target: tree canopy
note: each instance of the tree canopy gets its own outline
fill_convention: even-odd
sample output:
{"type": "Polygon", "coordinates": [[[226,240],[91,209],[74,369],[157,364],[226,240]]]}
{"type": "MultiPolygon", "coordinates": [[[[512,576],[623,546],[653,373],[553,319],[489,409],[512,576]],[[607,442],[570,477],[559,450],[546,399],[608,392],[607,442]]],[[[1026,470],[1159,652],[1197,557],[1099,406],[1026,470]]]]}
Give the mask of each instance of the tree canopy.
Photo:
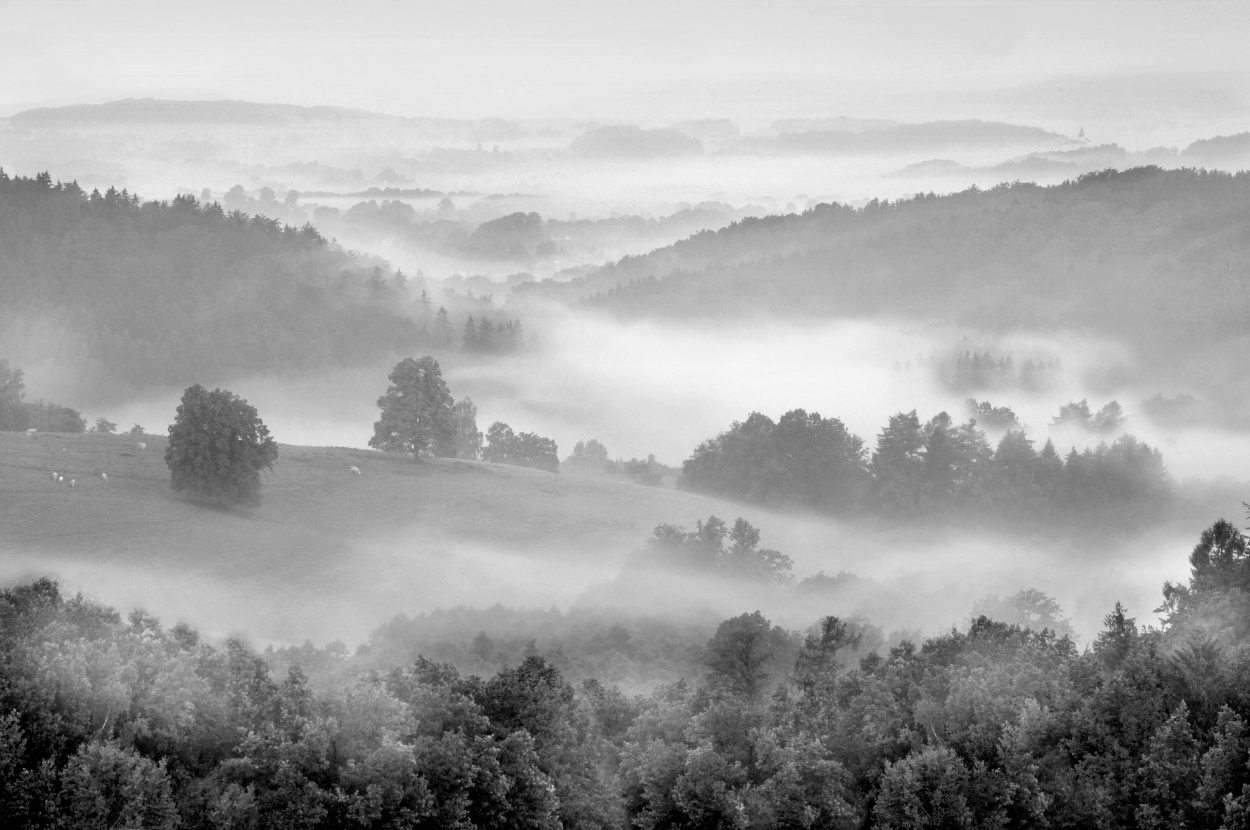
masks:
{"type": "MultiPolygon", "coordinates": [[[[610,828],[803,828],[810,830],[1018,827],[1231,830],[1250,816],[1250,627],[1245,536],[1222,520],[1203,533],[1190,557],[1191,580],[1165,590],[1163,627],[1143,625],[1116,601],[1086,650],[1047,625],[1063,616],[1055,602],[1035,591],[982,603],[970,623],[923,639],[894,636],[889,645],[864,622],[825,615],[804,631],[786,630],[757,610],[707,622],[610,621],[601,610],[449,609],[425,616],[425,645],[470,659],[501,660],[479,676],[413,651],[385,649],[389,639],[411,635],[418,620],[396,618],[351,657],[342,645],[287,647],[258,655],[236,640],[210,644],[189,628],[66,595],[47,578],[0,590],[0,815],[17,830],[125,826],[214,830],[224,827],[299,827],[308,830],[480,827],[606,830],[610,828]],[[593,666],[612,669],[620,657],[661,666],[679,653],[682,677],[631,695],[595,677],[593,666]],[[515,651],[492,659],[501,629],[520,635],[515,651]],[[565,667],[579,662],[584,681],[574,686],[565,667]],[[317,682],[318,667],[330,663],[339,673],[317,682]],[[1015,613],[1021,623],[991,617],[1015,613]]],[[[730,533],[711,519],[696,532],[708,549],[730,533]]],[[[736,534],[751,545],[756,537],[744,527],[736,534]]]]}
{"type": "Polygon", "coordinates": [[[501,421],[497,421],[490,426],[486,434],[486,446],[482,451],[482,458],[487,461],[544,470],[548,472],[557,473],[559,469],[558,447],[555,441],[529,432],[515,433],[509,425],[501,421]]]}
{"type": "MultiPolygon", "coordinates": [[[[871,451],[838,420],[799,409],[784,414],[776,423],[763,414],[754,413],[725,432],[700,444],[683,464],[679,488],[763,504],[801,506],[836,515],[876,515],[898,520],[943,518],[1054,527],[1055,518],[1114,529],[1158,518],[1172,500],[1172,484],[1160,452],[1128,434],[1061,457],[1049,439],[1039,452],[1023,429],[1008,427],[992,445],[974,418],[958,424],[944,411],[923,422],[915,410],[890,415],[871,451]]],[[[985,403],[971,408],[974,416],[986,411],[1000,416],[1000,428],[1014,422],[1014,413],[985,403]]],[[[1118,419],[1119,408],[1113,402],[1103,409],[1104,423],[1118,419]]]]}
{"type": "Polygon", "coordinates": [[[199,498],[224,503],[254,504],[260,500],[261,471],[272,468],[278,457],[278,447],[253,406],[227,390],[217,389],[210,391],[197,384],[184,391],[174,422],[169,428],[169,440],[164,458],[171,472],[171,487],[176,492],[184,492],[199,498]]]}
{"type": "Polygon", "coordinates": [[[37,314],[62,327],[67,336],[65,345],[85,387],[96,393],[147,388],[264,371],[278,372],[331,365],[347,365],[419,343],[420,327],[405,313],[406,293],[397,289],[373,290],[372,279],[380,261],[344,250],[322,238],[310,224],[298,229],[259,215],[251,216],[181,195],[171,201],[144,201],[125,190],[87,193],[73,183],[54,183],[47,173],[29,179],[0,171],[0,326],[37,314]]]}
{"type": "Polygon", "coordinates": [[[374,426],[374,434],[368,444],[375,449],[410,454],[415,458],[452,455],[456,452],[457,430],[455,403],[442,377],[438,362],[429,355],[419,359],[405,358],[396,365],[389,376],[390,386],[377,403],[382,414],[374,426]]]}

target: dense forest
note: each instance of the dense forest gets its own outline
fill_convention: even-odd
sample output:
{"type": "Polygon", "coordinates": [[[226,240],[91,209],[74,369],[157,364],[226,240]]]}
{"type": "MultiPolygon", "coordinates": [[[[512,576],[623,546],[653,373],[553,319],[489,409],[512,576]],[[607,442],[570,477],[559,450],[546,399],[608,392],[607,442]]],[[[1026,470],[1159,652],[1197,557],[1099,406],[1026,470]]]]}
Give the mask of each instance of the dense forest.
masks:
{"type": "MultiPolygon", "coordinates": [[[[1081,652],[1066,635],[979,616],[968,626],[920,642],[872,643],[861,626],[827,615],[802,632],[781,629],[757,611],[723,619],[697,651],[697,673],[634,695],[589,677],[576,687],[541,653],[481,677],[426,658],[347,674],[331,685],[316,684],[289,658],[282,674],[242,643],[207,644],[186,624],[168,628],[139,610],[126,617],[44,580],[0,591],[0,810],[11,827],[360,828],[982,828],[986,827],[1239,828],[1250,815],[1250,658],[1250,553],[1243,533],[1222,519],[1204,533],[1191,554],[1188,585],[1164,585],[1161,628],[1142,627],[1116,602],[1090,647],[1081,652]]],[[[729,548],[753,545],[752,534],[738,525],[729,548]]]]}
{"type": "MultiPolygon", "coordinates": [[[[1074,446],[1063,456],[1049,438],[1040,449],[1015,422],[1010,409],[970,400],[973,417],[961,424],[943,412],[922,423],[915,410],[890,416],[871,450],[839,420],[796,408],[775,421],[758,412],[732,424],[728,430],[700,444],[685,462],[678,485],[689,490],[761,504],[800,506],[837,515],[874,514],[904,521],[947,517],[1060,529],[1093,524],[1123,529],[1160,517],[1172,499],[1173,486],[1159,451],[1126,434],[1079,452],[1074,446]],[[975,418],[982,413],[1003,422],[1006,431],[993,447],[975,418]]],[[[1113,402],[1092,416],[1086,401],[1063,405],[1055,423],[1103,433],[1102,425],[1120,426],[1119,407],[1113,402]]]]}
{"type": "Polygon", "coordinates": [[[53,183],[50,176],[13,177],[0,173],[0,322],[14,331],[19,320],[51,320],[64,332],[59,358],[75,366],[85,382],[131,390],[260,372],[276,372],[351,363],[420,344],[423,332],[404,306],[413,303],[402,275],[384,271],[377,261],[332,246],[310,226],[297,229],[260,216],[249,216],[183,196],[170,202],[144,201],[125,191],[85,192],[74,183],[53,183]]]}
{"type": "Polygon", "coordinates": [[[1242,230],[1250,213],[1250,174],[1144,167],[1089,174],[1050,188],[1018,182],[942,196],[923,194],[893,202],[875,200],[860,209],[836,203],[818,205],[800,214],[744,219],[716,232],[704,232],[644,256],[628,257],[566,284],[547,282],[518,286],[513,296],[555,296],[629,315],[846,317],[883,315],[947,320],[999,330],[1006,326],[1047,331],[1059,327],[1116,336],[1154,353],[1224,341],[1243,335],[1250,319],[1245,270],[1250,240],[1242,230]]]}

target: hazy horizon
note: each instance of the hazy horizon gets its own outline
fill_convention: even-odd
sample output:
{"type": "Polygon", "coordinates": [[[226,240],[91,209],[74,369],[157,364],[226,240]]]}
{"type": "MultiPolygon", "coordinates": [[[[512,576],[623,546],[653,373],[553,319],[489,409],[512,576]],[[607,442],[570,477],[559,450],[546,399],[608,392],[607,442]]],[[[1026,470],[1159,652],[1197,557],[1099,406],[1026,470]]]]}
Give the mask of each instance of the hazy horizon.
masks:
{"type": "Polygon", "coordinates": [[[699,3],[630,5],[549,2],[509,6],[486,3],[353,3],[350,13],[334,3],[218,3],[192,10],[151,3],[7,3],[0,71],[14,81],[0,91],[0,113],[134,97],[246,100],[355,107],[407,116],[475,118],[625,120],[656,127],[687,118],[732,118],[753,129],[777,118],[839,115],[903,119],[980,118],[1022,121],[1073,135],[1083,125],[1088,132],[1171,146],[1234,126],[1247,115],[1249,61],[1239,35],[1250,27],[1250,9],[1236,2],[1015,2],[984,6],[938,3],[699,3]],[[92,53],[109,54],[109,60],[76,60],[92,53]]]}

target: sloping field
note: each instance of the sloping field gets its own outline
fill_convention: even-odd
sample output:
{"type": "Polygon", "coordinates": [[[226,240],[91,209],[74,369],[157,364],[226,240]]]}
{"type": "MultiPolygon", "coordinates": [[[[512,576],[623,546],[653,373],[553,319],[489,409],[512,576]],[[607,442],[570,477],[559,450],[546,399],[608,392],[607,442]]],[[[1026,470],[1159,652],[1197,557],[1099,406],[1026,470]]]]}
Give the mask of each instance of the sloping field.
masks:
{"type": "Polygon", "coordinates": [[[363,450],[282,445],[274,473],[264,475],[263,503],[257,508],[213,509],[182,498],[170,491],[162,438],[147,437],[142,451],[129,436],[0,433],[0,582],[9,583],[45,575],[121,608],[144,607],[169,625],[184,619],[212,638],[240,634],[260,643],[344,640],[353,645],[392,616],[455,606],[567,607],[582,596],[644,610],[689,610],[710,603],[727,614],[760,608],[788,626],[806,626],[821,613],[865,613],[884,627],[935,630],[964,621],[978,596],[1036,587],[1057,598],[1082,632],[1094,631],[1117,598],[1148,622],[1163,579],[1184,579],[1188,549],[1208,519],[1098,549],[956,529],[868,527],[775,512],[675,491],[482,463],[441,460],[422,463],[363,450]],[[638,548],[661,521],[691,527],[713,513],[727,519],[744,516],[763,531],[763,543],[793,556],[795,577],[849,570],[881,586],[865,605],[833,597],[803,603],[753,590],[715,598],[700,584],[658,582],[650,594],[622,597],[610,584],[626,554],[638,548]],[[74,489],[52,482],[53,470],[77,481],[74,489]]]}
{"type": "Polygon", "coordinates": [[[0,580],[9,581],[46,574],[121,606],[142,605],[168,621],[187,619],[219,635],[241,630],[269,640],[360,636],[391,615],[459,603],[544,605],[568,601],[587,585],[613,575],[624,553],[640,544],[660,521],[692,525],[697,518],[741,509],[690,494],[483,463],[441,460],[425,462],[354,449],[282,446],[275,470],[264,475],[263,503],[257,508],[214,509],[183,498],[170,491],[164,438],[145,436],[146,450],[129,436],[0,433],[0,580]],[[77,482],[74,488],[52,482],[53,471],[77,482]]]}

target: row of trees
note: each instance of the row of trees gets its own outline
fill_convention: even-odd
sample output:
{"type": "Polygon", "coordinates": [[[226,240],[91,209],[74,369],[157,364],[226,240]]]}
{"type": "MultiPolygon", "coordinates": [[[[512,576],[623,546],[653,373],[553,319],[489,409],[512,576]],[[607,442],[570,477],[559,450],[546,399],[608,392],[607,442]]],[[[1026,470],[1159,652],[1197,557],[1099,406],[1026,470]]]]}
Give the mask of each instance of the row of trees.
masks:
{"type": "Polygon", "coordinates": [[[1122,408],[1118,402],[1111,401],[1096,412],[1091,412],[1087,399],[1077,402],[1070,402],[1061,406],[1058,414],[1052,422],[1052,426],[1061,427],[1071,427],[1101,435],[1114,435],[1124,427],[1124,417],[1122,408]]]}
{"type": "MultiPolygon", "coordinates": [[[[460,342],[462,350],[469,353],[493,355],[509,354],[525,349],[525,337],[522,325],[519,319],[501,321],[497,323],[484,316],[477,322],[470,313],[466,320],[460,342]]],[[[441,306],[431,315],[429,311],[429,299],[423,290],[420,301],[425,321],[421,325],[418,341],[421,345],[439,349],[450,349],[456,345],[456,337],[446,308],[441,306]]]]}
{"type": "Polygon", "coordinates": [[[563,461],[563,466],[576,473],[587,475],[621,478],[646,486],[660,486],[666,473],[672,470],[657,462],[653,454],[644,459],[610,459],[607,448],[599,441],[593,438],[585,441],[578,441],[574,447],[573,452],[563,461]]]}
{"type": "Polygon", "coordinates": [[[772,584],[792,583],[792,559],[778,550],[760,548],[761,532],[742,517],[738,518],[731,528],[725,521],[713,515],[706,522],[698,521],[695,531],[687,531],[681,526],[666,524],[657,525],[645,547],[627,560],[626,571],[637,569],[680,570],[703,576],[716,576],[772,584]]]}
{"type": "Polygon", "coordinates": [[[486,445],[482,452],[482,459],[491,462],[534,468],[557,474],[559,468],[558,447],[555,441],[529,432],[515,433],[510,426],[500,420],[490,426],[486,434],[486,445]]]}
{"type": "Polygon", "coordinates": [[[80,433],[86,431],[86,421],[77,410],[41,400],[25,401],[24,371],[0,358],[0,431],[20,431],[32,428],[45,432],[80,433]]]}
{"type": "Polygon", "coordinates": [[[368,444],[375,449],[410,454],[415,458],[430,457],[447,457],[516,465],[557,472],[559,463],[556,443],[551,439],[525,432],[517,434],[506,423],[496,422],[487,430],[483,447],[483,434],[476,428],[477,408],[468,397],[456,403],[442,377],[439,363],[429,355],[418,359],[406,358],[397,365],[389,376],[390,384],[385,394],[377,401],[382,414],[374,426],[374,434],[368,444]]]}
{"type": "Polygon", "coordinates": [[[837,514],[875,513],[895,517],[942,515],[1038,521],[1061,518],[1123,521],[1157,511],[1168,503],[1172,486],[1160,453],[1129,435],[1061,457],[1049,439],[1039,452],[1023,430],[1009,429],[993,447],[974,419],[958,425],[944,412],[923,423],[914,411],[892,415],[871,451],[837,419],[796,409],[775,421],[757,412],[699,446],[684,464],[679,487],[757,503],[800,505],[837,514]]]}
{"type": "Polygon", "coordinates": [[[1042,391],[1050,385],[1061,366],[1058,360],[1026,360],[1018,366],[1010,355],[998,359],[988,352],[979,352],[966,349],[953,355],[933,359],[929,361],[939,383],[956,392],[1015,388],[1033,392],[1042,391]]]}
{"type": "Polygon", "coordinates": [[[518,351],[524,347],[524,334],[519,320],[503,321],[497,325],[484,316],[476,325],[471,315],[466,322],[463,339],[463,348],[465,352],[492,354],[504,354],[518,351]]]}
{"type": "MultiPolygon", "coordinates": [[[[1242,533],[1223,520],[1204,533],[1191,554],[1188,585],[1165,587],[1161,628],[1143,628],[1116,602],[1090,648],[1080,652],[1065,635],[979,616],[968,627],[925,640],[872,649],[861,625],[827,615],[804,632],[781,629],[757,611],[724,619],[699,651],[698,673],[632,697],[591,678],[576,688],[540,654],[481,678],[423,658],[346,677],[321,690],[293,665],[281,676],[236,640],[214,648],[184,624],[168,629],[138,610],[124,620],[111,608],[62,593],[48,580],[0,591],[0,813],[15,828],[139,827],[217,830],[238,827],[360,828],[489,827],[564,828],[880,828],[884,830],[1005,827],[1200,828],[1235,830],[1250,814],[1250,546],[1242,533]]],[[[717,558],[754,544],[746,527],[723,533],[707,523],[675,543],[697,557],[718,546],[717,558]]]]}

